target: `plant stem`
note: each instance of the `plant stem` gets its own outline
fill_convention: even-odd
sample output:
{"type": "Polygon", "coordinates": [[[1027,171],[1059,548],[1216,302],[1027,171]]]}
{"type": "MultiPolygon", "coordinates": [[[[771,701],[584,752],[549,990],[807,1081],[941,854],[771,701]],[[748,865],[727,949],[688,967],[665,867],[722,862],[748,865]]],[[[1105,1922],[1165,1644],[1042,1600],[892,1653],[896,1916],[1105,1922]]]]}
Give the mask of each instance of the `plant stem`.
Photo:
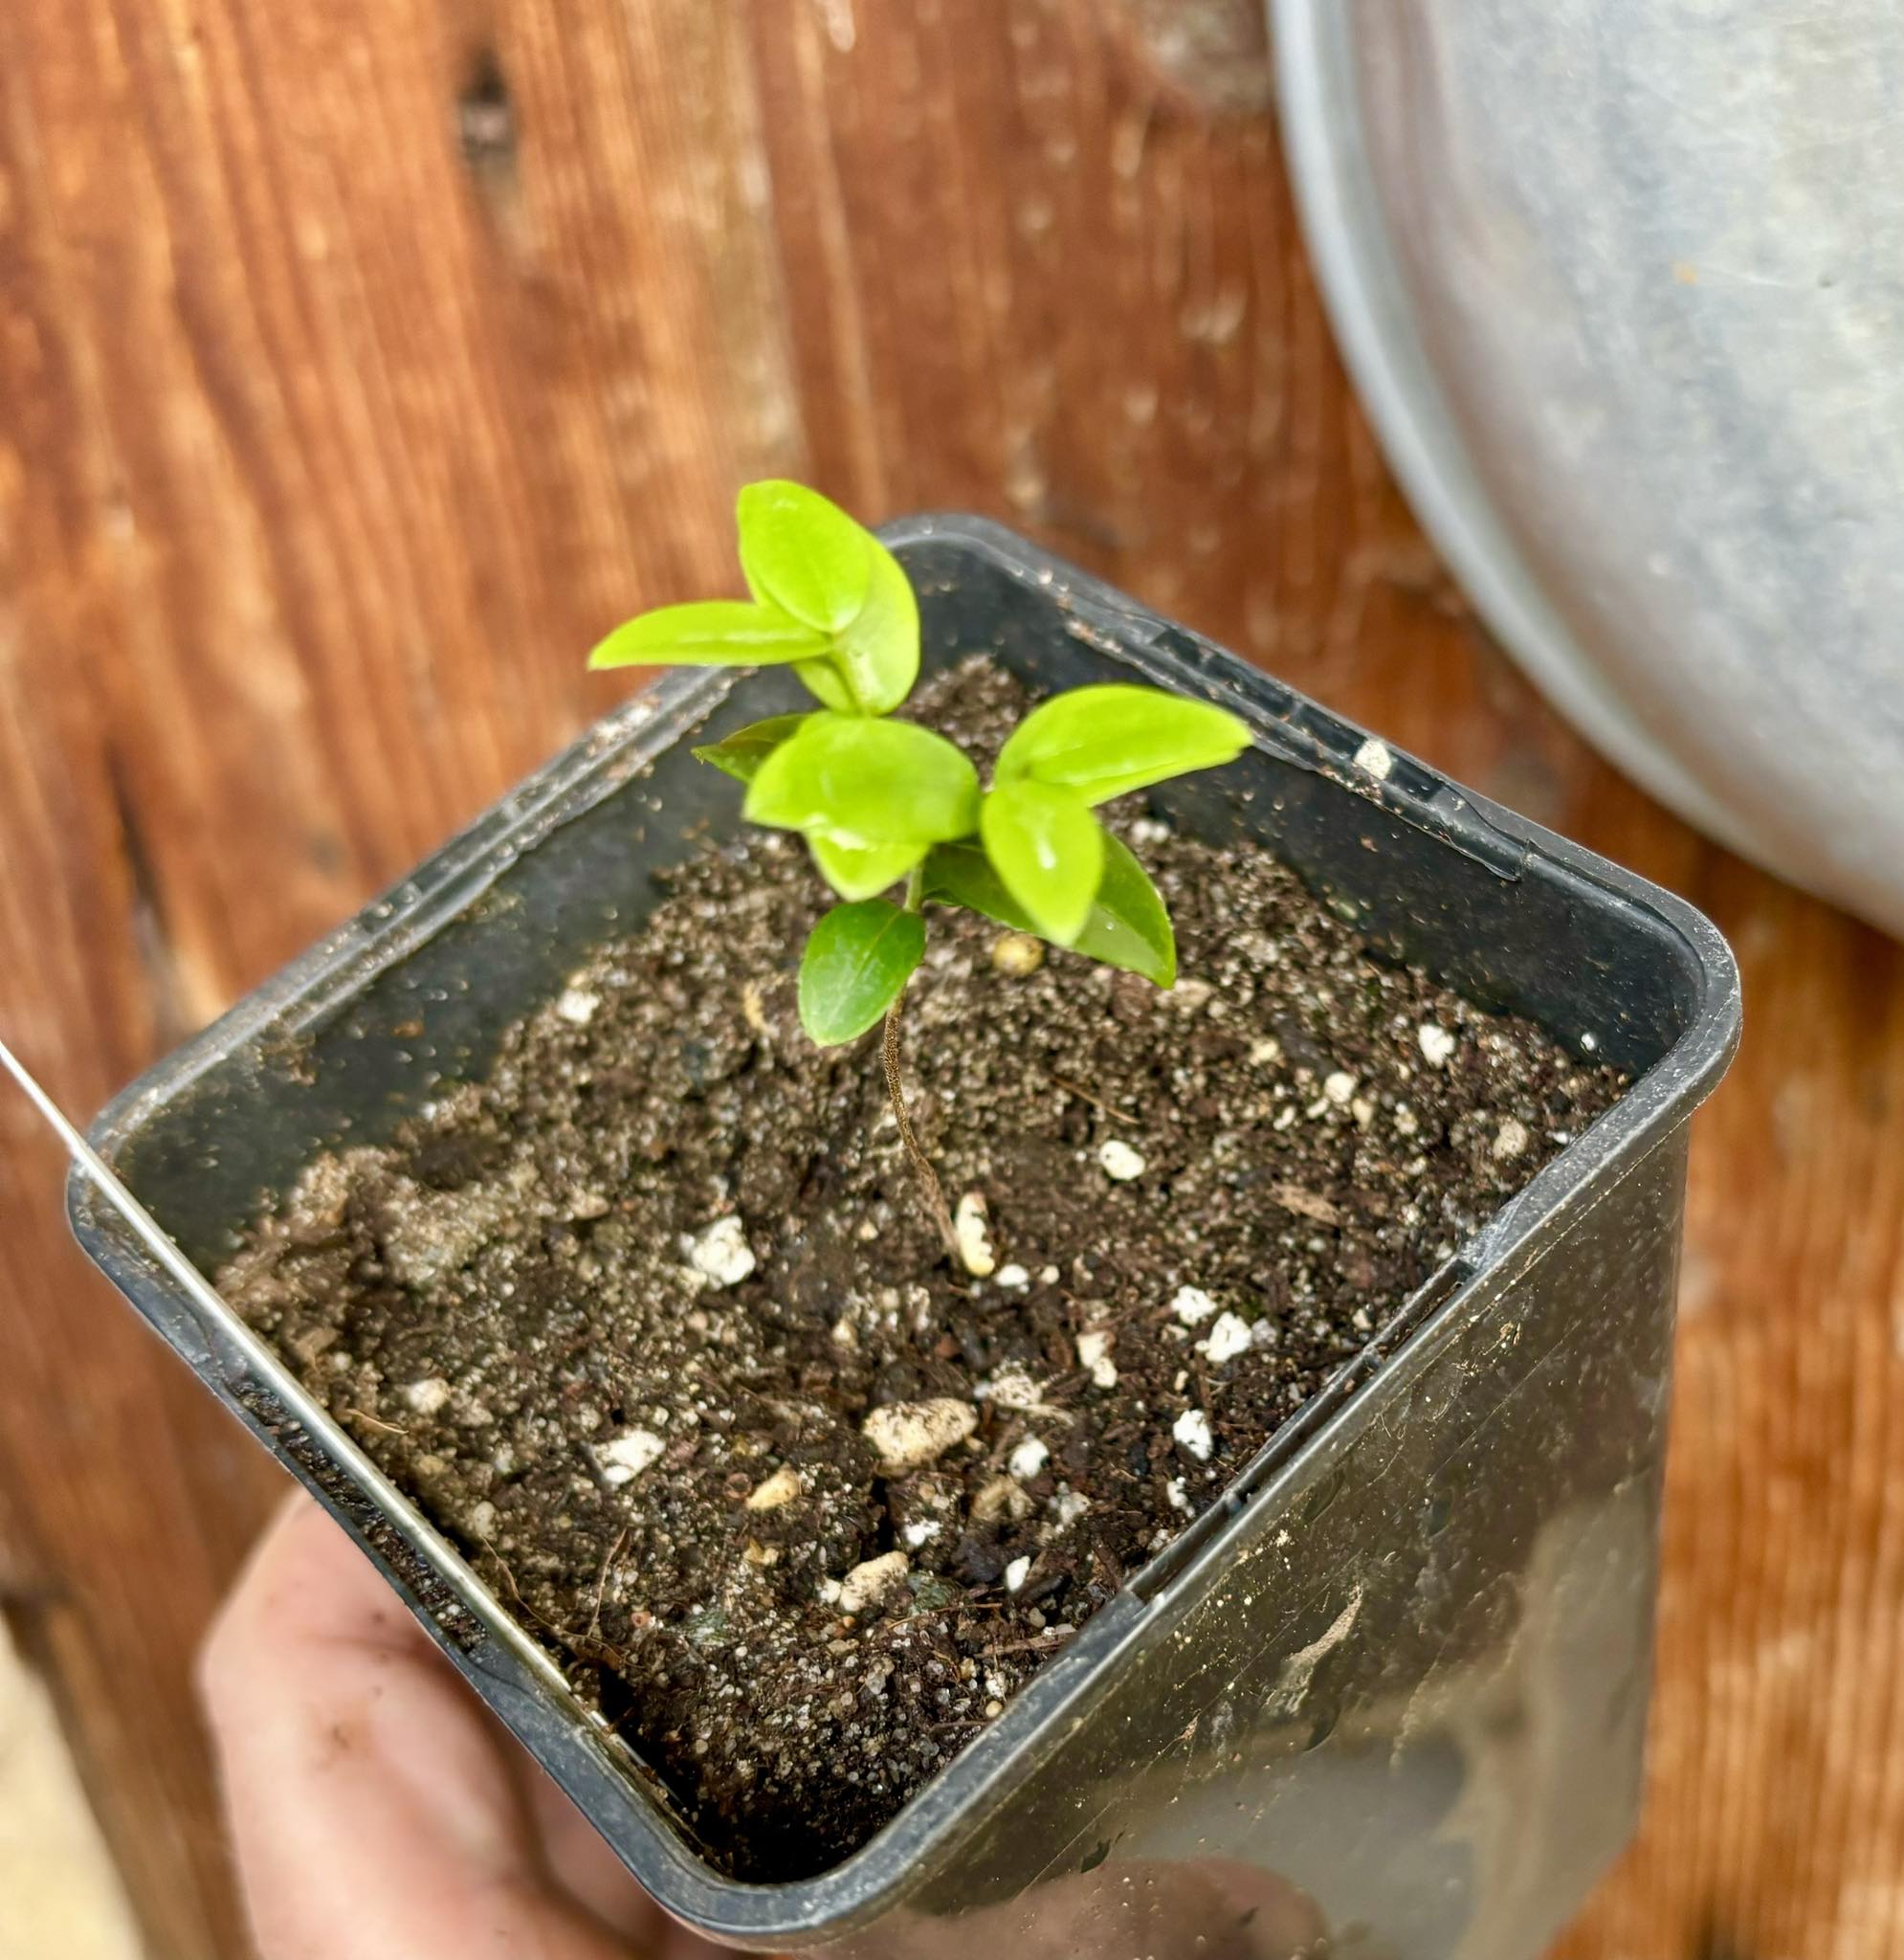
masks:
{"type": "Polygon", "coordinates": [[[937,1172],[919,1145],[912,1125],[902,1085],[898,1039],[900,999],[896,999],[884,1015],[882,1053],[889,1098],[905,1153],[924,1191],[928,1211],[949,1256],[958,1259],[958,1241],[952,1219],[937,1172]]]}
{"type": "MultiPolygon", "coordinates": [[[[899,1025],[903,990],[885,1013],[882,1036],[882,1057],[889,1098],[906,1156],[924,1192],[928,1211],[947,1254],[956,1263],[959,1258],[958,1240],[951,1214],[938,1173],[917,1140],[904,1095],[899,1054],[899,1025]]],[[[904,906],[909,912],[923,912],[923,868],[915,868],[908,880],[904,906]]]]}

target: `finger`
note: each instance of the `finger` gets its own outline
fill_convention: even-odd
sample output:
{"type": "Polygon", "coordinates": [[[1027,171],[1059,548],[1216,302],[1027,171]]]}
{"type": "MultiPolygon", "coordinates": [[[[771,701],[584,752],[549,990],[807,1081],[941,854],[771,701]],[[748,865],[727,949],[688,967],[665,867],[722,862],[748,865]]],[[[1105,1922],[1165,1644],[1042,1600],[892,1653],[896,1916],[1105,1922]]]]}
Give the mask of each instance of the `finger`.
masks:
{"type": "Polygon", "coordinates": [[[655,1907],[606,1842],[561,1790],[531,1762],[524,1762],[523,1791],[547,1866],[557,1882],[605,1925],[627,1935],[653,1930],[655,1907]]]}
{"type": "Polygon", "coordinates": [[[631,1960],[628,1948],[551,1892],[522,1802],[475,1701],[372,1567],[314,1503],[300,1496],[266,1534],[207,1646],[200,1679],[217,1749],[239,1873],[262,1960],[361,1960],[367,1954],[451,1952],[475,1960],[631,1960]]]}
{"type": "Polygon", "coordinates": [[[1329,1930],[1316,1903],[1287,1880],[1274,1873],[1239,1860],[1204,1859],[1181,1868],[1207,1889],[1212,1901],[1211,1917],[1221,1924],[1227,1919],[1229,1935],[1251,1960],[1300,1960],[1322,1948],[1329,1930]]]}
{"type": "Polygon", "coordinates": [[[739,1960],[731,1949],[719,1948],[666,1921],[598,1832],[549,1777],[524,1756],[528,1799],[548,1865],[558,1882],[604,1924],[628,1936],[645,1938],[654,1945],[663,1960],[739,1960]]]}
{"type": "Polygon", "coordinates": [[[1320,1951],[1326,1928],[1313,1903],[1285,1879],[1237,1860],[1197,1860],[1184,1861],[1140,1860],[1100,1866],[1037,1886],[1008,1903],[942,1921],[899,1921],[853,1949],[854,1960],[967,1960],[980,1951],[994,1960],[1118,1960],[1125,1955],[1143,1955],[1145,1960],[1302,1960],[1320,1951]]]}

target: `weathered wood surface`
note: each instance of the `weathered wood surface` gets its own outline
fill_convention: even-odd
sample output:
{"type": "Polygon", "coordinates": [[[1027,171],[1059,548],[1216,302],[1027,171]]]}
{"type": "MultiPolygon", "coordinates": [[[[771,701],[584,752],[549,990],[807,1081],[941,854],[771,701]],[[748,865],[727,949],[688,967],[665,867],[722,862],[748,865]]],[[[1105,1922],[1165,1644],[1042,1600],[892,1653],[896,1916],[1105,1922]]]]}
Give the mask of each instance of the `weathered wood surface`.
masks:
{"type": "MultiPolygon", "coordinates": [[[[415,858],[608,702],[578,655],[618,614],[729,578],[729,496],[751,473],[805,473],[868,514],[963,504],[1005,517],[1503,798],[1690,894],[1739,946],[1751,1025],[1737,1073],[1699,1126],[1687,1264],[1651,1797],[1644,1838],[1565,1945],[1571,1960],[1673,1954],[1863,1960],[1904,1944],[1904,953],[1694,839],[1581,747],[1484,640],[1404,511],[1344,386],[1300,251],[1244,5],[1139,0],[338,0],[266,9],[236,0],[67,0],[0,12],[0,1015],[62,1100],[81,1111],[415,858]]],[[[0,1098],[0,1586],[26,1643],[52,1669],[98,1805],[164,1960],[224,1960],[242,1951],[187,1688],[190,1647],[275,1480],[68,1247],[56,1204],[60,1166],[14,1100],[0,1098]]]]}

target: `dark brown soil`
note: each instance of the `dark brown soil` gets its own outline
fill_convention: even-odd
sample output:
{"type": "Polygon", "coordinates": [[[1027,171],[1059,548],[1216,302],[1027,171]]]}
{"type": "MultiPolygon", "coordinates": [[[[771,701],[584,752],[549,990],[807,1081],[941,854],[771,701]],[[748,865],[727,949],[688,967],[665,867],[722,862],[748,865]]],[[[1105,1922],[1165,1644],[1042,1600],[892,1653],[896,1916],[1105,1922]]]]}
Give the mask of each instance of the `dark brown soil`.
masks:
{"type": "MultiPolygon", "coordinates": [[[[901,1156],[873,1038],[822,1053],[797,1028],[794,963],[825,894],[797,842],[762,835],[684,864],[640,936],[601,953],[549,1007],[511,1033],[491,1080],[459,1093],[391,1145],[321,1159],[220,1282],[365,1448],[476,1563],[601,1711],[671,1780],[718,1858],[738,1875],[774,1881],[820,1871],[859,1845],[976,1733],[1092,1612],[1194,1516],[1444,1258],[1619,1092],[1621,1082],[1525,1023],[1487,1015],[1416,973],[1379,964],[1285,870],[1121,820],[1174,911],[1184,977],[1170,995],[1062,952],[1019,971],[1028,945],[969,915],[938,914],[904,1024],[915,1125],[952,1198],[983,1196],[996,1268],[983,1279],[948,1261],[901,1156]]],[[[1011,681],[977,661],[921,698],[921,712],[981,752],[1022,703],[1011,681]]]]}

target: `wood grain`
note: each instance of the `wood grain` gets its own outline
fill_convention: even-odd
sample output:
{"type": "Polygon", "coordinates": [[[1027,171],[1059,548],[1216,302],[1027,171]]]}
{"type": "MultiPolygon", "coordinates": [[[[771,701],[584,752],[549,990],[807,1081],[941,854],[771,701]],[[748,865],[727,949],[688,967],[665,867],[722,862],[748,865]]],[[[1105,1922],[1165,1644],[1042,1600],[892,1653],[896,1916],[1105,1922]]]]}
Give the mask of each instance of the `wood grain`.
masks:
{"type": "MultiPolygon", "coordinates": [[[[1483,788],[1691,895],[1740,946],[1751,1025],[1735,1077],[1702,1121],[1694,1165],[1650,1804],[1644,1838],[1565,1945],[1570,1960],[1673,1954],[1856,1960],[1904,1947],[1904,966],[1897,949],[1699,842],[1588,755],[1476,631],[1398,500],[1332,355],[1261,98],[1218,85],[1237,10],[1213,4],[1187,56],[1150,0],[328,0],[272,10],[226,0],[68,0],[0,16],[0,1017],[62,1099],[81,1111],[406,866],[609,702],[578,654],[604,626],[641,604],[731,583],[727,505],[736,483],[769,469],[807,473],[868,515],[963,504],[1015,523],[1483,788]]],[[[60,1698],[160,1960],[225,1960],[243,1951],[187,1686],[189,1651],[274,1481],[66,1244],[55,1159],[12,1101],[0,1102],[0,1586],[60,1698]]]]}

